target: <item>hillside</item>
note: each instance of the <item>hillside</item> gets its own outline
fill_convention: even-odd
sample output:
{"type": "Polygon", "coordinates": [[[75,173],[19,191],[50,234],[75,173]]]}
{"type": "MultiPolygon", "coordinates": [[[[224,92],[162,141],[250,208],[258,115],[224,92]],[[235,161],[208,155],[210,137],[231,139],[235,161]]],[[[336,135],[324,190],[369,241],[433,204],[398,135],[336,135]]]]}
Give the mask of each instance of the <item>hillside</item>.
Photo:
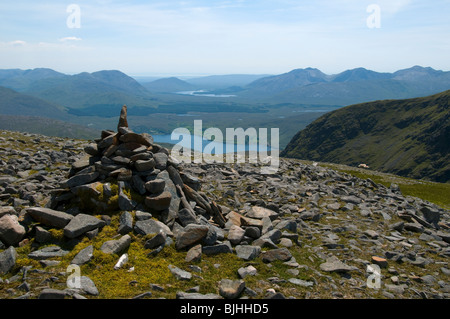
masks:
{"type": "Polygon", "coordinates": [[[11,89],[0,86],[0,114],[7,115],[17,115],[40,116],[44,117],[62,119],[66,117],[65,111],[53,104],[35,97],[17,92],[11,89]]]}
{"type": "Polygon", "coordinates": [[[53,136],[66,138],[85,139],[95,139],[98,135],[98,130],[92,129],[88,127],[67,122],[55,119],[34,116],[6,115],[0,114],[0,130],[5,130],[23,132],[38,134],[43,134],[47,136],[53,136]]]}
{"type": "Polygon", "coordinates": [[[125,103],[130,105],[150,107],[154,106],[154,99],[148,91],[134,79],[119,71],[113,70],[107,70],[90,73],[85,72],[73,75],[68,75],[60,73],[50,69],[16,70],[0,70],[0,81],[1,85],[15,90],[44,100],[54,104],[76,110],[86,108],[102,108],[104,113],[108,113],[113,107],[120,107],[125,103]]]}
{"type": "Polygon", "coordinates": [[[386,100],[349,106],[324,115],[296,134],[280,156],[326,162],[339,163],[349,165],[367,164],[373,169],[419,179],[424,179],[442,182],[450,182],[450,125],[449,112],[450,90],[442,93],[427,97],[403,100],[386,100]]]}
{"type": "MultiPolygon", "coordinates": [[[[269,305],[271,299],[449,299],[448,269],[450,216],[448,211],[418,196],[418,188],[439,189],[445,194],[450,184],[425,183],[418,181],[405,181],[418,187],[406,196],[401,189],[405,179],[382,175],[383,183],[367,178],[360,178],[333,168],[292,159],[282,159],[275,175],[261,174],[261,164],[178,163],[147,134],[136,134],[126,126],[128,122],[123,108],[118,125],[118,132],[104,131],[95,142],[48,137],[34,134],[0,131],[0,299],[153,299],[160,307],[161,299],[264,299],[269,305]]],[[[173,312],[176,318],[180,308],[169,306],[165,313],[173,312]]],[[[449,204],[448,197],[443,197],[445,207],[449,204]]]]}
{"type": "Polygon", "coordinates": [[[182,91],[186,91],[195,90],[196,88],[195,86],[186,82],[175,77],[165,78],[142,84],[145,88],[151,92],[166,93],[173,93],[182,91]]]}
{"type": "Polygon", "coordinates": [[[349,70],[333,75],[327,75],[317,69],[310,68],[293,70],[287,73],[260,79],[236,91],[238,97],[263,101],[267,103],[294,103],[340,105],[347,105],[385,99],[402,99],[419,97],[438,93],[450,89],[450,72],[439,71],[428,67],[415,66],[408,69],[400,70],[393,73],[382,73],[360,68],[349,70]]]}

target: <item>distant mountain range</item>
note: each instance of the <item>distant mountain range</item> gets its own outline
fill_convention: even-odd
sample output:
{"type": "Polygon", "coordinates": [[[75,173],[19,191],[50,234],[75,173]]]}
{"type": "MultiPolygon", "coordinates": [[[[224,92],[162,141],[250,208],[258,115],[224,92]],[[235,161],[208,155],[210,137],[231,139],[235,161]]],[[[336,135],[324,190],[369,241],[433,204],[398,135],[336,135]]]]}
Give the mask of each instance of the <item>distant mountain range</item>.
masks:
{"type": "Polygon", "coordinates": [[[414,66],[414,67],[397,71],[393,73],[382,73],[360,68],[349,70],[333,75],[328,75],[315,68],[296,69],[284,74],[270,76],[258,75],[244,75],[212,76],[186,80],[184,81],[177,78],[167,78],[143,84],[146,88],[155,93],[174,93],[180,91],[184,91],[204,89],[218,95],[222,94],[233,95],[241,101],[272,104],[288,103],[294,104],[337,105],[341,106],[383,99],[395,99],[419,97],[441,92],[450,88],[450,72],[439,71],[428,67],[414,66]]]}
{"type": "MultiPolygon", "coordinates": [[[[376,170],[414,178],[426,179],[441,182],[450,182],[450,90],[442,93],[426,97],[402,100],[385,100],[348,106],[326,114],[321,117],[296,134],[280,156],[335,163],[355,166],[363,163],[376,170]]],[[[400,76],[411,76],[406,72],[400,76]]]]}
{"type": "Polygon", "coordinates": [[[290,72],[257,80],[236,93],[239,97],[255,99],[269,103],[294,103],[340,105],[347,105],[384,99],[395,99],[419,97],[437,93],[450,89],[450,72],[444,72],[418,66],[391,73],[380,73],[361,68],[345,71],[336,75],[327,75],[317,69],[310,68],[294,70],[290,72]]]}
{"type": "MultiPolygon", "coordinates": [[[[0,114],[34,116],[40,116],[77,123],[89,123],[104,127],[109,120],[117,116],[118,111],[125,103],[129,108],[129,115],[143,118],[140,128],[144,131],[152,129],[150,122],[142,117],[160,113],[167,114],[166,121],[171,116],[177,116],[176,125],[189,126],[192,119],[184,116],[188,114],[235,113],[237,118],[247,118],[243,114],[253,113],[247,116],[253,125],[278,125],[283,118],[289,118],[292,125],[291,115],[308,107],[310,112],[318,112],[322,109],[332,109],[352,104],[385,99],[396,99],[411,98],[430,95],[450,89],[450,73],[423,67],[416,66],[392,73],[381,73],[361,68],[346,71],[333,75],[328,75],[317,69],[310,68],[293,70],[284,74],[267,76],[262,74],[248,74],[220,75],[181,79],[173,77],[142,83],[118,70],[106,70],[90,73],[85,72],[72,75],[61,73],[51,69],[41,68],[29,70],[13,69],[0,70],[0,114]],[[181,91],[198,91],[203,90],[202,94],[188,95],[176,94],[181,91]],[[276,109],[276,118],[265,115],[276,109]],[[283,114],[280,110],[287,110],[283,114]]],[[[288,141],[299,128],[289,124],[283,139],[288,141]]],[[[214,125],[219,128],[223,123],[223,117],[217,116],[214,125]]],[[[171,121],[164,125],[168,131],[171,121]]]]}
{"type": "Polygon", "coordinates": [[[6,87],[14,90],[18,92],[28,94],[67,109],[101,108],[107,113],[108,109],[120,107],[124,104],[128,104],[136,106],[154,107],[154,99],[149,91],[146,89],[134,79],[119,71],[102,71],[91,73],[86,72],[74,75],[68,75],[60,73],[50,69],[45,69],[23,70],[14,69],[12,70],[0,70],[0,86],[6,87]]]}
{"type": "Polygon", "coordinates": [[[417,66],[392,73],[381,73],[361,68],[350,70],[334,75],[328,75],[315,68],[298,69],[279,75],[270,76],[260,75],[228,75],[208,76],[183,80],[175,77],[159,79],[148,83],[140,83],[131,77],[119,71],[112,70],[68,75],[49,69],[42,68],[30,70],[10,69],[0,71],[0,85],[47,101],[61,107],[75,110],[93,108],[99,109],[107,113],[109,108],[116,108],[126,103],[132,107],[157,107],[157,100],[161,100],[159,93],[173,93],[194,90],[208,90],[214,93],[234,95],[236,101],[269,105],[290,104],[335,105],[341,106],[382,99],[393,99],[419,97],[437,93],[450,89],[450,72],[439,71],[428,67],[417,66]]]}

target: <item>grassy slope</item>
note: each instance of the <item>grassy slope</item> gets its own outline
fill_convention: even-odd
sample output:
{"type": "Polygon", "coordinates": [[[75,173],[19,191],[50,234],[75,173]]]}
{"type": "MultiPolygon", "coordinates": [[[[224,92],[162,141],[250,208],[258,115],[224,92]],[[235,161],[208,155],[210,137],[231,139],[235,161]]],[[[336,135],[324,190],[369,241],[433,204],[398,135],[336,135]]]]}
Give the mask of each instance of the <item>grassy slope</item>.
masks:
{"type": "Polygon", "coordinates": [[[449,110],[450,90],[430,97],[403,100],[394,100],[380,101],[350,106],[324,115],[295,136],[283,152],[281,156],[354,165],[365,163],[377,170],[383,171],[416,178],[428,178],[432,180],[447,182],[450,177],[450,161],[448,135],[450,131],[449,116],[449,110]]]}

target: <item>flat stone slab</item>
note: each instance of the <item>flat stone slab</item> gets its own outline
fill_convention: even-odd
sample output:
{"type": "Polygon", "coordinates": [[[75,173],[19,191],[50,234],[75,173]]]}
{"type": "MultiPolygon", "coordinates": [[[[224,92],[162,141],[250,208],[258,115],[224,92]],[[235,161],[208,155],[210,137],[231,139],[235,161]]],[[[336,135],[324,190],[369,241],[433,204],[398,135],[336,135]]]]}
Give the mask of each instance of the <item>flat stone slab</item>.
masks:
{"type": "Polygon", "coordinates": [[[64,212],[53,210],[48,208],[38,207],[34,207],[32,208],[27,208],[26,210],[29,215],[35,220],[43,224],[51,227],[55,227],[61,229],[65,227],[73,218],[73,215],[68,214],[64,212]]]}
{"type": "Polygon", "coordinates": [[[343,273],[351,271],[357,270],[357,268],[352,266],[349,266],[342,262],[341,262],[337,257],[333,256],[329,258],[328,258],[325,263],[320,264],[320,269],[327,272],[338,272],[343,273]]]}
{"type": "Polygon", "coordinates": [[[183,280],[188,281],[192,279],[192,274],[177,267],[172,265],[169,265],[168,267],[171,273],[179,280],[183,280]]]}
{"type": "Polygon", "coordinates": [[[62,249],[61,247],[57,246],[50,246],[44,248],[40,250],[35,251],[28,254],[28,257],[35,260],[43,260],[57,257],[61,257],[66,255],[70,252],[62,249]]]}
{"type": "Polygon", "coordinates": [[[106,222],[95,217],[90,215],[84,214],[79,214],[72,219],[64,228],[64,235],[69,238],[75,238],[89,231],[105,226],[106,222]]]}

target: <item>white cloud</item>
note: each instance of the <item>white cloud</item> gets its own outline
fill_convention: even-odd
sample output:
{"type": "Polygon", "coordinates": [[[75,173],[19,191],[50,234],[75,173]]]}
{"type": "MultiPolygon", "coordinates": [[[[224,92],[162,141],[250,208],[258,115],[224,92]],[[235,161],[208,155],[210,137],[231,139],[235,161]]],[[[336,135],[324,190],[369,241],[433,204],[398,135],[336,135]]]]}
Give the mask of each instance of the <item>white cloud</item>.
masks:
{"type": "Polygon", "coordinates": [[[24,41],[20,40],[17,40],[9,42],[9,44],[16,47],[25,46],[27,43],[24,41]]]}
{"type": "Polygon", "coordinates": [[[61,42],[72,41],[80,41],[83,39],[76,37],[65,37],[58,40],[61,42]]]}

